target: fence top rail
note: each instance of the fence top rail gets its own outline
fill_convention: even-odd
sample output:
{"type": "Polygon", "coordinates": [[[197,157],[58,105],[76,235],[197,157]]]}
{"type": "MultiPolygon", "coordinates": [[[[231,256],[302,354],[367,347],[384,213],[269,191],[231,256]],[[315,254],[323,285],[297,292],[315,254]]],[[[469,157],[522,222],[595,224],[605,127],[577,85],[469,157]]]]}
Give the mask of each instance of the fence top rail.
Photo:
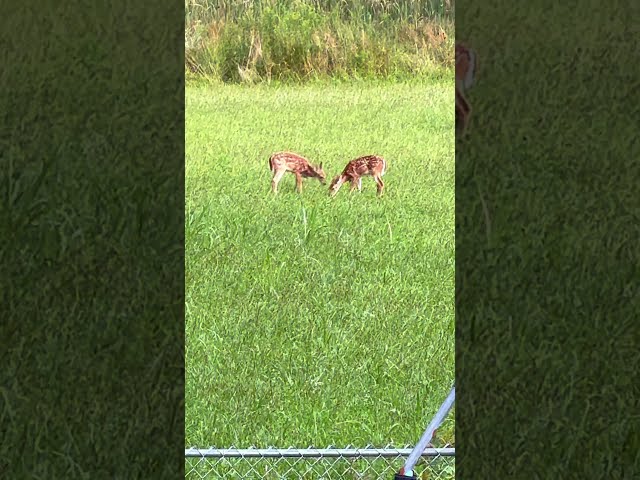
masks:
{"type": "MultiPolygon", "coordinates": [[[[312,448],[300,449],[289,448],[285,449],[272,448],[262,449],[251,448],[243,449],[229,448],[223,449],[211,448],[203,449],[193,448],[185,449],[185,457],[190,458],[305,458],[334,458],[345,457],[356,458],[409,456],[412,450],[411,448],[368,448],[346,448],[342,449],[334,448],[316,449],[312,448]]],[[[427,448],[420,456],[424,457],[455,456],[455,448],[427,448]]]]}

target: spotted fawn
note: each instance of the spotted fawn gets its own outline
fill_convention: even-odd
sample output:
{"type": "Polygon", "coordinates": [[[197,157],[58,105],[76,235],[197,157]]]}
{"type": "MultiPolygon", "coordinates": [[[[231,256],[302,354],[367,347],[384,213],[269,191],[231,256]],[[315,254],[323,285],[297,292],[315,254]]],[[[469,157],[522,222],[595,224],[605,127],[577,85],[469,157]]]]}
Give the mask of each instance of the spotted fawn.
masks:
{"type": "Polygon", "coordinates": [[[290,152],[281,152],[270,155],[269,162],[270,169],[273,174],[271,185],[273,194],[277,194],[278,188],[278,184],[286,172],[292,172],[296,178],[296,188],[298,193],[302,193],[302,182],[303,178],[317,178],[324,186],[326,183],[326,176],[324,172],[322,162],[317,166],[312,165],[308,160],[300,155],[290,152]]]}
{"type": "Polygon", "coordinates": [[[340,175],[336,176],[332,181],[329,188],[330,196],[334,197],[345,182],[350,182],[351,186],[350,191],[352,192],[356,187],[361,192],[362,184],[362,176],[372,176],[377,185],[377,195],[383,194],[384,184],[382,177],[387,169],[387,163],[381,156],[373,155],[368,155],[351,160],[346,166],[340,175]]]}

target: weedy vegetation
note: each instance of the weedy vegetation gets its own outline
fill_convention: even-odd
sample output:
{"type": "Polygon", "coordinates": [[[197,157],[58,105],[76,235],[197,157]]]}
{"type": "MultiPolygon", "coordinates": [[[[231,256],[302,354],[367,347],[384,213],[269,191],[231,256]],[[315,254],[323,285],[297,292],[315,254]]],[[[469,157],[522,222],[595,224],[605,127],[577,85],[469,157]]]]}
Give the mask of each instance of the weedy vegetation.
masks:
{"type": "Polygon", "coordinates": [[[398,0],[391,2],[360,0],[337,1],[333,0],[297,0],[249,2],[214,0],[188,0],[186,4],[185,31],[186,78],[207,78],[249,83],[278,80],[306,80],[320,78],[377,78],[404,79],[427,75],[448,76],[447,68],[453,68],[453,1],[437,2],[430,0],[398,0]]]}

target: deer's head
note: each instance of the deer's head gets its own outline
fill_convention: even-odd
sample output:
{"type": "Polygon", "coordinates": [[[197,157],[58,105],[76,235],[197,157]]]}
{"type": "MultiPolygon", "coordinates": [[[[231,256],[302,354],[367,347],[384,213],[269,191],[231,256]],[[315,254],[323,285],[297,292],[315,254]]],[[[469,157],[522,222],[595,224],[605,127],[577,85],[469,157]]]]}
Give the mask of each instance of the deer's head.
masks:
{"type": "Polygon", "coordinates": [[[331,182],[330,181],[329,192],[330,196],[334,196],[340,187],[340,183],[339,181],[340,179],[340,175],[338,175],[333,178],[331,182]]]}
{"type": "Polygon", "coordinates": [[[319,179],[318,180],[322,183],[320,184],[324,185],[326,184],[326,175],[323,169],[323,163],[318,164],[320,165],[314,166],[310,166],[311,169],[314,177],[319,179]]]}

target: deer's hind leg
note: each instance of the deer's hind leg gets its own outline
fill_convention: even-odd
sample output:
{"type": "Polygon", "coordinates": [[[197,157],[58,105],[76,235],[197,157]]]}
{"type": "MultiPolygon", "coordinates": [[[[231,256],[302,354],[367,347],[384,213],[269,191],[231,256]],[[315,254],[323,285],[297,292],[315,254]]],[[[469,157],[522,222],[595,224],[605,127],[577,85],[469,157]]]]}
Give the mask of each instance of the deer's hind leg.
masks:
{"type": "Polygon", "coordinates": [[[377,185],[377,193],[379,196],[382,195],[384,188],[384,183],[380,175],[377,175],[373,177],[377,185]]]}

